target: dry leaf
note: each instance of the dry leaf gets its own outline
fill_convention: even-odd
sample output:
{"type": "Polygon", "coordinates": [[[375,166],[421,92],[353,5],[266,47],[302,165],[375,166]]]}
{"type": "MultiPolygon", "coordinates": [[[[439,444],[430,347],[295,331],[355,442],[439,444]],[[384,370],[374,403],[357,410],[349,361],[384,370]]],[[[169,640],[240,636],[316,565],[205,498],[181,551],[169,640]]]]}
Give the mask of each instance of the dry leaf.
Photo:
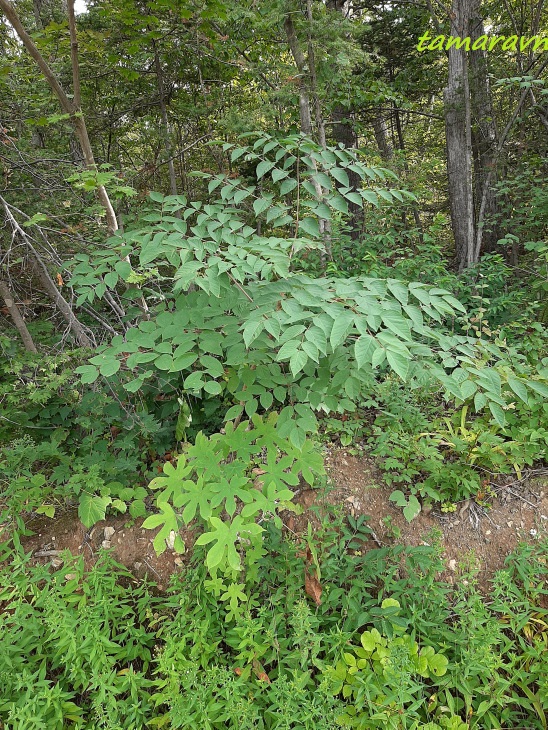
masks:
{"type": "Polygon", "coordinates": [[[258,681],[263,681],[267,683],[267,684],[271,684],[271,681],[261,665],[257,660],[253,660],[252,666],[254,674],[260,680],[258,681]]]}
{"type": "Polygon", "coordinates": [[[313,574],[308,573],[305,569],[305,591],[308,596],[313,599],[317,606],[321,605],[321,597],[323,590],[321,585],[317,577],[313,574]]]}

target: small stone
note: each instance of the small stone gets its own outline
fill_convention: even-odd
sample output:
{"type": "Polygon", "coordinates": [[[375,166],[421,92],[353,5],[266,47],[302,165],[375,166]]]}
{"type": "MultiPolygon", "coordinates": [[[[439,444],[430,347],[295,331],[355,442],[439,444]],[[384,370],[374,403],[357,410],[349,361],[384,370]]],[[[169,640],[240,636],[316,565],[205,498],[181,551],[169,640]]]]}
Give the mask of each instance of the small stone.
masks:
{"type": "Polygon", "coordinates": [[[460,525],[461,521],[462,520],[457,519],[453,521],[453,526],[455,527],[459,525],[460,525]]]}
{"type": "Polygon", "coordinates": [[[507,524],[508,527],[512,527],[513,525],[513,521],[508,521],[507,524]]]}
{"type": "Polygon", "coordinates": [[[142,567],[142,563],[138,562],[134,562],[134,567],[137,571],[138,570],[142,567]]]}
{"type": "Polygon", "coordinates": [[[448,566],[451,571],[455,572],[457,568],[457,563],[455,559],[452,559],[448,561],[448,566]]]}
{"type": "Polygon", "coordinates": [[[115,531],[114,527],[108,526],[104,528],[104,539],[108,542],[113,535],[114,535],[115,531]]]}
{"type": "Polygon", "coordinates": [[[491,530],[487,530],[485,533],[486,536],[491,535],[492,530],[491,532],[491,530]]]}
{"type": "Polygon", "coordinates": [[[54,536],[52,536],[51,540],[54,541],[56,540],[56,537],[54,536]]]}
{"type": "Polygon", "coordinates": [[[111,541],[109,540],[103,540],[101,544],[101,546],[103,549],[107,549],[111,548],[111,541]]]}
{"type": "Polygon", "coordinates": [[[65,576],[65,580],[70,581],[70,580],[74,580],[78,578],[77,574],[73,573],[67,573],[65,576]]]}
{"type": "Polygon", "coordinates": [[[172,530],[169,535],[169,536],[166,540],[166,542],[168,549],[173,550],[176,538],[176,532],[172,530]]]}
{"type": "Polygon", "coordinates": [[[51,561],[51,563],[52,567],[57,568],[61,566],[63,561],[58,558],[53,558],[51,561]]]}
{"type": "Polygon", "coordinates": [[[179,557],[178,557],[174,559],[174,563],[179,566],[181,566],[183,563],[182,559],[179,557]]]}
{"type": "Polygon", "coordinates": [[[540,518],[544,520],[548,520],[548,516],[543,514],[542,515],[541,513],[540,518]]]}

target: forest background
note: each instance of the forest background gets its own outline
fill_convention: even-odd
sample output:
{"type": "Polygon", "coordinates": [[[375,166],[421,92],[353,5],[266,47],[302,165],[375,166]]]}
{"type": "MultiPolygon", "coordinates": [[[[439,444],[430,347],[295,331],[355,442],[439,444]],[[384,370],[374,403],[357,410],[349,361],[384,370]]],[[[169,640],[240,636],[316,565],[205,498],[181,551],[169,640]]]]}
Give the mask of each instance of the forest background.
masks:
{"type": "Polygon", "coordinates": [[[325,449],[349,447],[376,464],[407,522],[423,513],[483,515],[508,479],[518,498],[536,507],[529,478],[545,475],[548,444],[548,193],[546,186],[548,130],[547,55],[533,44],[488,54],[477,41],[486,35],[542,38],[548,29],[548,11],[543,1],[392,2],[189,0],[93,0],[76,15],[73,0],[0,0],[0,332],[0,522],[2,531],[0,721],[7,728],[207,728],[547,728],[547,563],[543,519],[482,594],[473,557],[463,554],[457,583],[446,583],[439,535],[405,548],[388,519],[389,545],[380,541],[367,516],[330,511],[303,521],[302,490],[327,488],[325,449]],[[165,595],[112,561],[107,533],[97,563],[92,530],[115,515],[150,532],[156,553],[185,554],[187,563],[165,595]],[[47,547],[37,559],[24,549],[34,523],[68,514],[83,524],[79,557],[47,547]],[[417,50],[427,28],[433,36],[471,38],[471,49],[417,50]]]}

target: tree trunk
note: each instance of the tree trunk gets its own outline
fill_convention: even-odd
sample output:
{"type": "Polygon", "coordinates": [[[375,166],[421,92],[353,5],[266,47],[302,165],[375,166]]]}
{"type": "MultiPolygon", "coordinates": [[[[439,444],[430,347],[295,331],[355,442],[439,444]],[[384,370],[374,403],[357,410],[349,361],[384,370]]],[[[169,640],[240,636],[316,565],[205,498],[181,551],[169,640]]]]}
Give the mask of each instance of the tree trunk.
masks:
{"type": "MultiPolygon", "coordinates": [[[[471,115],[466,50],[453,45],[448,52],[448,83],[444,93],[444,106],[446,137],[448,184],[452,224],[458,268],[461,271],[477,262],[475,251],[475,236],[472,173],[471,128],[471,115]]],[[[468,34],[468,20],[470,13],[469,0],[453,0],[451,19],[451,35],[465,38],[468,34]]]]}
{"type": "MultiPolygon", "coordinates": [[[[311,85],[313,97],[317,96],[316,89],[313,85],[313,79],[315,82],[315,69],[312,75],[309,67],[313,57],[309,57],[308,64],[302,51],[296,33],[291,14],[287,13],[284,19],[284,27],[289,47],[300,77],[299,90],[299,104],[301,131],[309,137],[313,136],[310,102],[310,89],[311,85]]],[[[330,231],[330,220],[319,219],[319,229],[324,241],[325,249],[328,258],[331,259],[330,231]]],[[[312,179],[318,201],[323,201],[324,190],[314,175],[312,179]]],[[[317,106],[317,118],[320,124],[319,133],[321,137],[323,126],[321,119],[321,111],[317,106]]],[[[318,172],[316,161],[311,157],[314,172],[318,172]]],[[[322,252],[322,262],[325,269],[326,259],[322,252]]],[[[325,144],[325,132],[323,132],[323,139],[325,144]]],[[[309,53],[311,40],[309,35],[309,53]]]]}
{"type": "MultiPolygon", "coordinates": [[[[476,225],[483,222],[478,220],[485,185],[488,186],[484,211],[484,217],[488,222],[483,232],[482,250],[491,252],[496,250],[496,243],[502,237],[498,224],[489,222],[497,212],[497,202],[495,190],[497,179],[496,161],[497,133],[493,111],[491,90],[489,81],[487,55],[483,49],[470,51],[469,60],[469,75],[472,128],[472,146],[474,170],[474,201],[476,225]]],[[[482,18],[480,14],[480,0],[473,0],[469,32],[472,43],[485,33],[482,18]]]]}
{"type": "Polygon", "coordinates": [[[380,113],[373,116],[372,123],[375,137],[381,158],[386,161],[388,161],[392,158],[393,152],[392,148],[388,141],[386,130],[386,121],[380,113]]]}
{"type": "Polygon", "coordinates": [[[172,195],[177,195],[177,184],[175,171],[173,150],[171,144],[171,131],[168,118],[165,97],[165,92],[163,72],[156,43],[153,39],[152,43],[154,52],[154,62],[159,96],[159,100],[162,123],[162,128],[165,150],[167,158],[170,186],[170,191],[172,195]]]}
{"type": "MultiPolygon", "coordinates": [[[[397,136],[400,150],[405,154],[405,143],[401,121],[400,110],[396,107],[394,111],[396,126],[397,136]]],[[[417,204],[413,203],[412,208],[415,225],[418,231],[421,242],[423,242],[424,231],[420,217],[418,206],[417,204]]],[[[404,157],[404,168],[407,174],[409,172],[409,166],[406,157],[404,157]]]]}
{"type": "MultiPolygon", "coordinates": [[[[333,135],[336,141],[351,149],[357,147],[357,137],[348,119],[349,112],[337,104],[332,111],[333,127],[333,135]]],[[[350,224],[350,235],[353,240],[358,240],[362,227],[363,215],[362,208],[355,203],[349,202],[349,211],[351,215],[350,224]]],[[[349,187],[353,190],[359,190],[361,187],[361,177],[353,170],[347,169],[349,183],[349,187]]],[[[344,187],[341,182],[335,181],[337,188],[344,187]]]]}
{"type": "Polygon", "coordinates": [[[0,295],[4,301],[15,326],[19,333],[23,342],[26,351],[30,352],[37,353],[37,350],[18,307],[7,283],[1,280],[0,281],[0,295]]]}
{"type": "Polygon", "coordinates": [[[300,125],[301,131],[308,136],[312,136],[313,131],[310,108],[310,100],[308,86],[307,82],[306,61],[299,44],[292,18],[289,12],[284,19],[284,27],[289,47],[299,74],[298,86],[299,90],[299,103],[300,125]]]}

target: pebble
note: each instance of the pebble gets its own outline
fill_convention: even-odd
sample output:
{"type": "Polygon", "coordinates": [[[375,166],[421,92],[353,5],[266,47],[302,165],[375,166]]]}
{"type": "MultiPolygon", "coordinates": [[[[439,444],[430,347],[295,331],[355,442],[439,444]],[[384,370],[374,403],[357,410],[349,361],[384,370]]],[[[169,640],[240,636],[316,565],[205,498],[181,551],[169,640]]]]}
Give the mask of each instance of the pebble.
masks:
{"type": "Polygon", "coordinates": [[[452,559],[448,561],[448,566],[451,571],[456,571],[457,565],[457,563],[455,559],[452,559]]]}
{"type": "Polygon", "coordinates": [[[142,567],[142,563],[138,562],[134,562],[134,567],[137,571],[138,570],[142,567]]]}
{"type": "Polygon", "coordinates": [[[112,536],[114,535],[115,531],[114,527],[108,526],[104,528],[104,537],[105,541],[109,541],[112,536]]]}
{"type": "Polygon", "coordinates": [[[181,566],[183,563],[182,559],[178,557],[174,559],[174,563],[179,566],[181,566]]]}
{"type": "Polygon", "coordinates": [[[111,541],[109,540],[103,540],[101,544],[101,546],[103,549],[107,549],[111,548],[111,541]]]}
{"type": "Polygon", "coordinates": [[[57,568],[61,566],[63,561],[61,559],[57,558],[53,558],[51,561],[51,563],[52,567],[57,568]]]}
{"type": "Polygon", "coordinates": [[[176,538],[176,532],[172,530],[169,536],[166,540],[167,547],[171,550],[173,551],[176,538]]]}

